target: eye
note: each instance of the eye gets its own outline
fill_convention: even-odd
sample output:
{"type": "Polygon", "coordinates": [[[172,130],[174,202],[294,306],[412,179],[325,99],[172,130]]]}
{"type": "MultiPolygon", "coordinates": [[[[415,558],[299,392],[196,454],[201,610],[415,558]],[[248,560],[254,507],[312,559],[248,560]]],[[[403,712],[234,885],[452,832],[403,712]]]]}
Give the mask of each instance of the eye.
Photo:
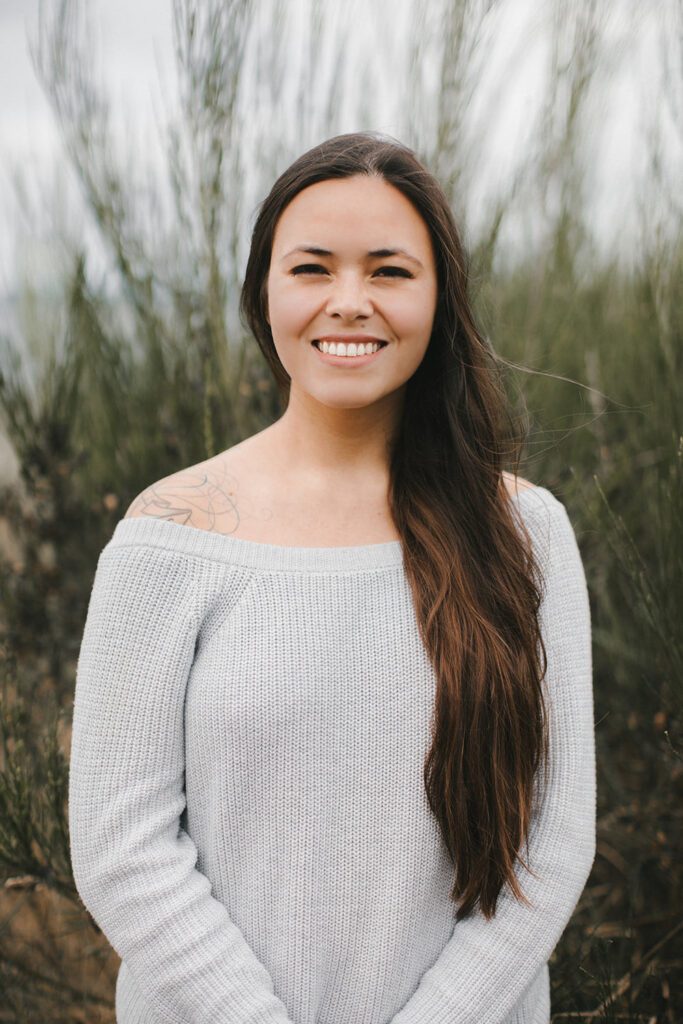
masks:
{"type": "Polygon", "coordinates": [[[378,274],[387,272],[388,276],[398,276],[408,278],[412,278],[413,274],[405,268],[394,266],[388,266],[382,267],[376,272],[378,274]]]}
{"type": "Polygon", "coordinates": [[[320,271],[327,273],[326,269],[322,265],[312,264],[307,264],[305,265],[300,265],[293,268],[290,272],[293,275],[297,275],[303,273],[314,273],[320,271]]]}

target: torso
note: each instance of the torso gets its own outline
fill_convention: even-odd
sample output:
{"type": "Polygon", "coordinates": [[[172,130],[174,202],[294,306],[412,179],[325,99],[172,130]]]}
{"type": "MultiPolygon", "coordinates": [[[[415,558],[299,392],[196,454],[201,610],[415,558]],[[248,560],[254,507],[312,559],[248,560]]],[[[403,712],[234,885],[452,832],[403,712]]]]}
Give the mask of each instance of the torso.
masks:
{"type": "MultiPolygon", "coordinates": [[[[131,504],[126,515],[163,518],[185,525],[250,541],[281,546],[310,547],[360,546],[401,540],[390,513],[386,483],[379,480],[372,490],[335,494],[319,489],[304,493],[288,489],[270,456],[266,430],[211,458],[160,480],[143,491],[131,504]]],[[[528,481],[503,473],[508,492],[513,492],[515,483],[521,488],[532,486],[528,481]]]]}

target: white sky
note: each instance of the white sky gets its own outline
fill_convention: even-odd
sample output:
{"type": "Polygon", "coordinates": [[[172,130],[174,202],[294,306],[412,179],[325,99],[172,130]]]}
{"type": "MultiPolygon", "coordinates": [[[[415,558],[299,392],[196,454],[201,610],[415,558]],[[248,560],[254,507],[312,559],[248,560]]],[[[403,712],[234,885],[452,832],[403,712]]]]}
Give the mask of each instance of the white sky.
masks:
{"type": "MultiPolygon", "coordinates": [[[[615,77],[606,83],[591,135],[591,221],[602,246],[637,247],[637,209],[646,176],[644,131],[657,113],[663,127],[670,182],[682,165],[681,138],[667,112],[659,69],[658,34],[676,0],[616,0],[608,5],[614,14],[606,29],[607,48],[600,64],[606,78],[614,67],[615,77]]],[[[0,0],[0,294],[12,289],[28,261],[35,273],[40,269],[41,232],[19,221],[10,170],[16,168],[42,211],[35,219],[49,237],[54,188],[78,196],[73,177],[65,164],[52,112],[32,69],[26,35],[35,36],[39,0],[0,0]]],[[[550,5],[539,5],[537,0],[506,0],[493,21],[485,57],[488,70],[472,111],[472,140],[481,142],[479,124],[486,133],[478,190],[472,196],[471,220],[476,223],[476,208],[502,184],[513,167],[542,91],[547,39],[540,18],[550,5]]],[[[144,154],[159,131],[154,123],[163,109],[162,92],[173,95],[172,0],[87,0],[102,71],[109,89],[121,143],[144,154]]],[[[401,137],[404,122],[396,84],[404,70],[404,46],[412,0],[361,0],[357,5],[353,40],[370,62],[384,60],[374,82],[381,93],[377,128],[401,137]],[[383,17],[391,31],[381,30],[383,17]]],[[[288,0],[291,9],[305,10],[306,0],[288,0]]],[[[46,245],[44,260],[49,264],[54,252],[46,245]]],[[[354,130],[358,126],[350,123],[341,130],[354,130]]]]}

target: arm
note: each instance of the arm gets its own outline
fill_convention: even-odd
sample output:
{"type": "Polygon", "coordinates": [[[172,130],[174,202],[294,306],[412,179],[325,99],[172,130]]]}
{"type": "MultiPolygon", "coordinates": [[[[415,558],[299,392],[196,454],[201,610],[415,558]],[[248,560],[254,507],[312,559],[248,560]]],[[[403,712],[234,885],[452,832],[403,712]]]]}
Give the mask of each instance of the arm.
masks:
{"type": "Polygon", "coordinates": [[[528,848],[529,864],[537,879],[517,865],[516,873],[523,891],[533,905],[529,907],[515,900],[506,886],[501,892],[495,916],[488,922],[479,912],[455,924],[452,936],[431,968],[423,976],[414,994],[393,1019],[393,1024],[503,1024],[559,940],[573,912],[587,880],[595,856],[596,800],[590,613],[585,576],[575,536],[564,506],[551,496],[526,520],[543,572],[545,587],[540,611],[542,632],[548,659],[546,681],[550,736],[550,776],[545,798],[533,816],[528,848]]]}
{"type": "Polygon", "coordinates": [[[209,879],[196,868],[197,848],[178,822],[184,807],[184,695],[198,628],[198,577],[204,563],[173,552],[141,545],[106,547],[99,559],[78,659],[69,780],[69,818],[72,864],[76,884],[83,901],[161,1019],[178,1024],[289,1024],[286,1007],[275,995],[272,980],[221,903],[212,897],[209,879]]]}

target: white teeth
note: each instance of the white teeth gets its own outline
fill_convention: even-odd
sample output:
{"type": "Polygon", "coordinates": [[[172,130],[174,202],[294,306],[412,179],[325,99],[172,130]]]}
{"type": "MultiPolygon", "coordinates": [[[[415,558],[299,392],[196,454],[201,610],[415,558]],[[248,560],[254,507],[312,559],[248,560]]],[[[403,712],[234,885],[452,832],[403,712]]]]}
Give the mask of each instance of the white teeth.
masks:
{"type": "Polygon", "coordinates": [[[356,344],[352,343],[347,344],[339,342],[338,343],[319,342],[320,349],[325,353],[350,357],[374,353],[381,347],[379,343],[356,344]]]}

